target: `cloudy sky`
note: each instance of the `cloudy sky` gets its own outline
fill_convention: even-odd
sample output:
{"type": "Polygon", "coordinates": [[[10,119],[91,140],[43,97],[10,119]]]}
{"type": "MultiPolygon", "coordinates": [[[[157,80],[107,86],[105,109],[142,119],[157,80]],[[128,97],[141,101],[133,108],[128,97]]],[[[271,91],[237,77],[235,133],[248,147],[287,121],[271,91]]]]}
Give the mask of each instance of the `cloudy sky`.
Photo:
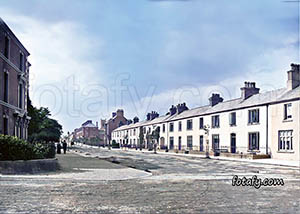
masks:
{"type": "Polygon", "coordinates": [[[147,112],[155,110],[162,114],[166,113],[170,105],[185,101],[190,108],[207,104],[209,95],[213,92],[219,92],[226,99],[236,98],[240,96],[240,89],[244,81],[255,81],[262,91],[285,87],[287,75],[291,62],[299,62],[299,10],[298,3],[279,0],[127,0],[48,0],[0,0],[0,16],[7,23],[31,54],[29,58],[32,65],[30,73],[30,96],[35,106],[49,107],[53,115],[64,127],[64,132],[72,130],[88,119],[98,121],[102,118],[108,118],[113,110],[120,108],[125,109],[125,116],[129,118],[136,116],[143,118],[147,112]]]}

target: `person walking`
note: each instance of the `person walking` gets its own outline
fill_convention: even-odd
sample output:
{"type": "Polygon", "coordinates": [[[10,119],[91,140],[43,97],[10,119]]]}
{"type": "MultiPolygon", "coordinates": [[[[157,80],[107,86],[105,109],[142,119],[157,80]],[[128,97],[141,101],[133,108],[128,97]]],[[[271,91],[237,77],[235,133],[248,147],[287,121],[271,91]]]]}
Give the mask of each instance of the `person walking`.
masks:
{"type": "Polygon", "coordinates": [[[66,154],[67,146],[67,144],[65,140],[63,142],[63,148],[64,154],[66,154]]]}
{"type": "Polygon", "coordinates": [[[57,144],[57,154],[61,154],[61,145],[59,141],[57,144]]]}

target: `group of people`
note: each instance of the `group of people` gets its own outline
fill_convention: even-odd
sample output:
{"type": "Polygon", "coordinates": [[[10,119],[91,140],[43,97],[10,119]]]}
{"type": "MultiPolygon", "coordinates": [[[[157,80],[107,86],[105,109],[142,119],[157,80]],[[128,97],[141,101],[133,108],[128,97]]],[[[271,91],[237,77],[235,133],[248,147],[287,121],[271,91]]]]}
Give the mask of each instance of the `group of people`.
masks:
{"type": "Polygon", "coordinates": [[[64,155],[65,153],[66,155],[67,145],[66,141],[63,141],[62,144],[62,146],[60,142],[57,143],[57,154],[61,154],[61,148],[63,148],[64,155]]]}

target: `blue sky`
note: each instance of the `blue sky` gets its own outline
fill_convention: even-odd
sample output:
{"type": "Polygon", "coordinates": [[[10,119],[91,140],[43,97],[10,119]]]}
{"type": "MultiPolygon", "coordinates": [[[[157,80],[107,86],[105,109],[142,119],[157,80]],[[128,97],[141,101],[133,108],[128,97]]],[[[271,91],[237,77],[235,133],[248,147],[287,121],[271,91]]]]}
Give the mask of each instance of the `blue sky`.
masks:
{"type": "Polygon", "coordinates": [[[165,114],[170,105],[185,101],[190,108],[207,104],[210,93],[219,91],[226,100],[240,96],[240,88],[245,80],[256,81],[262,91],[285,87],[286,73],[291,62],[299,62],[298,40],[299,11],[298,3],[287,3],[280,0],[191,0],[187,1],[115,0],[98,0],[76,1],[56,0],[52,1],[38,0],[19,1],[15,0],[0,0],[0,15],[11,28],[31,53],[29,60],[32,64],[30,95],[35,106],[49,106],[54,115],[64,127],[64,131],[72,130],[88,119],[99,120],[110,116],[111,112],[117,108],[124,108],[127,117],[131,118],[136,115],[143,119],[148,111],[156,110],[161,114],[165,114]]]}

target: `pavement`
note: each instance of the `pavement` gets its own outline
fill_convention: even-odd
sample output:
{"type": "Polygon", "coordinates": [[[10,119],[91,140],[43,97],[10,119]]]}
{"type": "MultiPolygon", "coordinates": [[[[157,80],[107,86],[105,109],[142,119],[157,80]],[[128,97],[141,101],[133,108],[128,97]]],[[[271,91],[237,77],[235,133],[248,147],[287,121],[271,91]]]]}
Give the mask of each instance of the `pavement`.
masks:
{"type": "Polygon", "coordinates": [[[106,181],[113,180],[119,180],[134,179],[146,177],[151,176],[151,173],[135,169],[112,163],[106,160],[89,157],[83,157],[82,155],[71,152],[66,154],[60,154],[56,155],[56,157],[60,166],[60,170],[55,172],[50,172],[37,174],[9,175],[0,175],[0,176],[8,178],[28,178],[35,179],[33,178],[46,179],[64,179],[85,180],[89,180],[98,181],[102,180],[106,181]]]}
{"type": "Polygon", "coordinates": [[[0,176],[0,214],[23,214],[28,213],[37,214],[41,213],[60,214],[102,214],[112,214],[119,213],[123,214],[146,213],[168,214],[201,213],[300,213],[300,172],[299,168],[251,162],[229,161],[210,159],[190,155],[154,154],[150,152],[138,152],[115,150],[83,146],[72,149],[67,155],[57,156],[62,166],[60,172],[53,174],[29,176],[0,176]],[[251,186],[232,186],[232,180],[235,175],[241,178],[256,176],[260,179],[280,178],[284,180],[284,185],[274,186],[262,186],[258,188],[251,186]]]}
{"type": "MultiPolygon", "coordinates": [[[[218,160],[230,161],[243,162],[253,163],[264,164],[281,166],[294,167],[300,167],[300,160],[296,161],[286,160],[281,160],[269,158],[263,159],[257,159],[253,160],[249,159],[243,159],[226,157],[218,156],[212,156],[208,157],[211,159],[218,160]]],[[[157,151],[158,154],[168,155],[175,156],[191,157],[206,158],[206,156],[205,155],[197,154],[188,154],[169,152],[161,151],[157,151]]],[[[154,153],[153,151],[143,150],[142,151],[134,149],[112,149],[116,151],[118,150],[121,151],[127,151],[141,153],[154,153]]],[[[81,143],[80,147],[83,148],[90,148],[99,149],[99,147],[86,145],[81,143]]],[[[104,149],[108,149],[106,148],[101,148],[104,149]]]]}

